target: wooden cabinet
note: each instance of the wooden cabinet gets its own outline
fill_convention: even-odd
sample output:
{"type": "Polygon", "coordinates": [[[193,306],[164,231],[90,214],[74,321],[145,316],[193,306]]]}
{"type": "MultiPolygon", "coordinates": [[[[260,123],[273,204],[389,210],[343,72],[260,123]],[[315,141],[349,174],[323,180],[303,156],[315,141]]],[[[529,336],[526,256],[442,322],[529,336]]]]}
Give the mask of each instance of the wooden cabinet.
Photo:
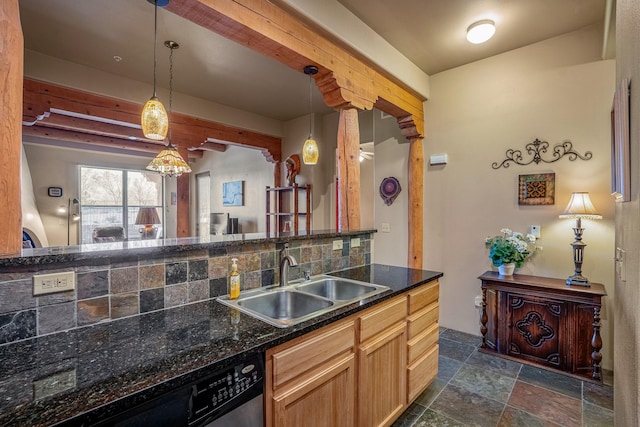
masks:
{"type": "Polygon", "coordinates": [[[358,422],[359,426],[383,426],[390,425],[404,410],[406,406],[406,317],[407,307],[406,296],[402,296],[385,303],[366,312],[359,318],[360,328],[360,342],[358,358],[359,363],[358,422]]]}
{"type": "Polygon", "coordinates": [[[518,359],[527,362],[591,378],[597,380],[601,380],[601,355],[600,318],[601,298],[607,294],[602,284],[592,283],[590,287],[567,286],[565,280],[522,275],[500,276],[495,272],[487,272],[479,277],[482,282],[483,310],[481,320],[481,330],[483,337],[482,349],[518,359]]]}
{"type": "Polygon", "coordinates": [[[265,407],[266,425],[275,427],[288,426],[389,426],[436,377],[438,365],[438,280],[427,284],[308,334],[268,350],[266,354],[265,407]]]}
{"type": "Polygon", "coordinates": [[[439,327],[438,323],[439,311],[438,299],[439,295],[439,283],[436,281],[408,293],[408,307],[409,311],[408,322],[407,363],[407,402],[411,402],[436,378],[438,363],[438,348],[439,327]]]}
{"type": "Polygon", "coordinates": [[[279,234],[283,232],[290,232],[295,233],[311,231],[312,202],[311,185],[299,186],[295,183],[293,186],[285,187],[266,187],[266,234],[272,233],[279,234]]]}
{"type": "Polygon", "coordinates": [[[267,351],[265,389],[265,417],[267,426],[281,427],[316,426],[355,426],[355,360],[354,347],[355,339],[354,320],[346,320],[322,329],[267,351]]]}

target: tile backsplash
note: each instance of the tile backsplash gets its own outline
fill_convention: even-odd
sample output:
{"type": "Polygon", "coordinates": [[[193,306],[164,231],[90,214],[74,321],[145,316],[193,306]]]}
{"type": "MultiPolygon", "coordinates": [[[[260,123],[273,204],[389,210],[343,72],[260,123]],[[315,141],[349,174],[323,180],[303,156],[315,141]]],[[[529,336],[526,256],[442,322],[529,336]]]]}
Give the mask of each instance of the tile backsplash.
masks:
{"type": "MultiPolygon", "coordinates": [[[[96,262],[79,265],[67,262],[25,267],[21,270],[7,273],[0,270],[0,345],[20,340],[167,308],[176,307],[226,294],[231,258],[238,258],[242,290],[275,284],[279,280],[278,255],[283,243],[269,242],[254,243],[249,241],[206,249],[199,249],[148,258],[133,256],[129,260],[120,253],[113,259],[99,258],[96,262]],[[33,297],[33,275],[71,270],[76,272],[76,290],[33,297]]],[[[289,277],[292,280],[302,277],[305,271],[315,275],[370,264],[371,234],[360,235],[360,247],[350,248],[350,237],[343,237],[343,249],[332,250],[333,238],[310,238],[290,241],[289,253],[298,261],[298,267],[291,267],[289,277]]]]}

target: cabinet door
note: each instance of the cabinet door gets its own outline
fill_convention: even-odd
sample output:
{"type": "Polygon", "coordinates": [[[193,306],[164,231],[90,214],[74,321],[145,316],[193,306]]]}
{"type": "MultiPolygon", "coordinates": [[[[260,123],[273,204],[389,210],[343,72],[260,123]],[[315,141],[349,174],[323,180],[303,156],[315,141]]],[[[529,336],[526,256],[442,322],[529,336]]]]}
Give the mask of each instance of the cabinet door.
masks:
{"type": "Polygon", "coordinates": [[[273,425],[279,427],[332,427],[353,426],[355,414],[354,400],[355,392],[355,355],[351,353],[324,365],[322,369],[309,376],[301,376],[292,384],[279,390],[273,397],[273,425]]]}
{"type": "Polygon", "coordinates": [[[563,345],[567,338],[563,336],[566,328],[563,322],[566,317],[567,303],[558,300],[548,299],[509,293],[507,297],[508,311],[508,319],[507,354],[551,367],[563,369],[566,363],[564,359],[565,353],[563,345]]]}
{"type": "Polygon", "coordinates": [[[404,411],[406,404],[406,321],[391,327],[362,344],[359,353],[359,385],[358,400],[359,426],[388,426],[404,411]]]}

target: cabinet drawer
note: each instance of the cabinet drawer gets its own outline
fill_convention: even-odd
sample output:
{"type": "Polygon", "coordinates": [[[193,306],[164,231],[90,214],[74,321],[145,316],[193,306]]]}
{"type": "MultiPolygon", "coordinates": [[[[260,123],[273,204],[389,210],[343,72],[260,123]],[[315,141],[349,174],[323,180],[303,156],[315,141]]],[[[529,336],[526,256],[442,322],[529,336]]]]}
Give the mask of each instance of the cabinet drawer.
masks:
{"type": "Polygon", "coordinates": [[[430,326],[438,321],[439,309],[439,304],[436,302],[429,305],[425,308],[409,316],[408,321],[408,338],[411,339],[425,330],[430,326]]]}
{"type": "Polygon", "coordinates": [[[438,336],[439,328],[437,322],[428,328],[420,334],[415,337],[408,342],[408,358],[410,364],[412,362],[422,354],[430,347],[438,341],[438,336]]]}
{"type": "Polygon", "coordinates": [[[307,337],[300,343],[284,350],[273,354],[273,384],[274,388],[334,357],[353,348],[355,340],[354,330],[355,326],[353,321],[347,321],[314,336],[307,337]]]}
{"type": "Polygon", "coordinates": [[[439,296],[439,282],[436,280],[416,290],[408,292],[409,304],[409,314],[412,314],[421,309],[432,303],[437,301],[439,296]]]}
{"type": "Polygon", "coordinates": [[[438,352],[439,348],[437,344],[429,351],[408,367],[407,372],[408,377],[407,386],[408,401],[411,402],[434,380],[437,374],[438,366],[438,352]]]}
{"type": "Polygon", "coordinates": [[[360,342],[363,342],[396,323],[405,320],[407,309],[406,296],[401,296],[383,304],[379,307],[375,307],[370,311],[365,312],[360,318],[360,342]]]}

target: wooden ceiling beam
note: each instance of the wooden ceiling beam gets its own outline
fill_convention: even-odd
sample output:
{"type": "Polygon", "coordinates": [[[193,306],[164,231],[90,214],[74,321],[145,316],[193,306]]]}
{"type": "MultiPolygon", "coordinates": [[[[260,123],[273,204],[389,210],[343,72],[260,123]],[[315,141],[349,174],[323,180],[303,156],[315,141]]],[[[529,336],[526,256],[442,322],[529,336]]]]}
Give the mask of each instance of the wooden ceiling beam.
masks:
{"type": "MultiPolygon", "coordinates": [[[[105,147],[113,149],[132,151],[156,154],[163,149],[164,143],[160,142],[133,141],[112,137],[98,135],[44,126],[23,126],[22,131],[23,136],[27,136],[68,142],[78,144],[105,147]]],[[[189,158],[196,159],[203,157],[203,151],[189,151],[189,158]]]]}
{"type": "MultiPolygon", "coordinates": [[[[46,131],[29,131],[53,136],[53,128],[69,132],[68,137],[87,143],[92,140],[99,144],[119,145],[124,149],[134,149],[137,145],[124,144],[133,136],[140,141],[152,144],[137,127],[143,105],[25,78],[23,84],[23,123],[30,126],[23,127],[48,127],[46,131]],[[124,124],[133,124],[134,128],[124,124]]],[[[270,162],[281,162],[281,138],[197,118],[174,112],[171,116],[171,137],[174,145],[190,150],[190,158],[205,144],[213,140],[225,144],[231,144],[261,150],[270,162]]],[[[66,134],[58,132],[54,134],[61,137],[66,134]]],[[[226,151],[219,146],[216,151],[226,151]]]]}

